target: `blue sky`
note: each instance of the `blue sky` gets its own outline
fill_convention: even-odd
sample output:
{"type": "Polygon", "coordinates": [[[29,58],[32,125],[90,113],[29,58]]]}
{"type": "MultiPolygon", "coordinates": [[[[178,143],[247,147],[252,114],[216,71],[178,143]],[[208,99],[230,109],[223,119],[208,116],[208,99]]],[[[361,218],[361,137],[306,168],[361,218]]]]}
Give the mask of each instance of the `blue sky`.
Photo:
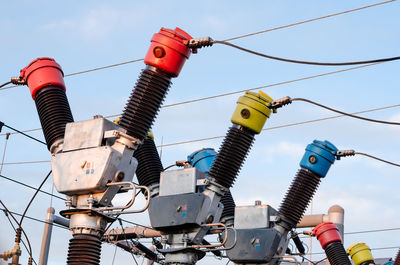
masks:
{"type": "MultiPolygon", "coordinates": [[[[2,1],[0,23],[1,43],[0,84],[15,75],[33,59],[44,56],[55,58],[66,74],[144,57],[152,35],[162,27],[180,27],[195,37],[209,36],[219,40],[375,3],[375,1],[304,1],[204,1],[191,3],[184,1],[68,1],[2,1]]],[[[341,118],[314,123],[265,131],[256,137],[256,141],[233,189],[233,195],[238,205],[249,205],[258,199],[277,208],[296,172],[305,147],[314,139],[329,140],[340,149],[351,149],[372,154],[393,161],[400,161],[398,136],[400,129],[394,126],[374,124],[347,118],[341,118]]],[[[343,61],[398,56],[400,4],[394,2],[385,5],[238,40],[233,43],[273,55],[297,59],[321,61],[343,61]]],[[[332,204],[340,204],[345,210],[345,232],[399,227],[400,213],[398,186],[399,169],[360,156],[337,161],[321,184],[313,204],[313,213],[325,213],[332,204]]],[[[296,65],[264,59],[228,47],[216,45],[200,50],[187,61],[179,77],[175,79],[166,99],[166,104],[261,86],[346,68],[296,65]]],[[[262,90],[274,98],[286,96],[307,98],[349,112],[399,104],[398,76],[398,61],[382,64],[313,79],[273,87],[262,90]]],[[[144,66],[142,61],[122,66],[65,78],[68,98],[76,121],[91,118],[94,114],[111,115],[121,113],[140,71],[144,66]]],[[[240,94],[162,109],[153,127],[157,145],[226,134],[237,99],[240,94]]],[[[11,126],[23,130],[40,127],[34,103],[26,86],[0,91],[0,120],[11,126]]],[[[45,146],[19,135],[11,135],[4,162],[49,160],[50,156],[45,146]]],[[[267,121],[265,128],[324,117],[335,114],[304,103],[297,102],[280,110],[267,121]]],[[[49,164],[5,165],[1,174],[37,187],[50,168],[49,164]]],[[[0,197],[12,211],[21,212],[32,195],[32,191],[1,179],[0,197]]],[[[205,147],[219,148],[221,139],[182,145],[169,146],[162,149],[162,159],[165,166],[182,159],[197,149],[205,147]]],[[[345,237],[345,246],[358,242],[365,242],[374,248],[400,245],[398,241],[399,231],[350,235],[345,237]]],[[[50,264],[65,264],[69,232],[55,228],[49,260],[50,264]]],[[[9,250],[13,244],[14,234],[3,214],[0,218],[0,251],[9,250]]],[[[43,225],[26,219],[25,228],[32,240],[36,260],[39,254],[43,225]]],[[[50,202],[48,195],[39,195],[28,213],[32,217],[44,219],[50,202]]],[[[399,107],[365,114],[369,118],[400,121],[399,107]]],[[[103,243],[102,264],[111,264],[114,248],[103,243]]],[[[374,257],[392,257],[397,249],[373,251],[374,257]]],[[[115,264],[132,261],[130,256],[118,250],[115,264]]],[[[147,225],[147,213],[124,218],[147,225]]],[[[199,264],[224,264],[224,261],[207,258],[199,264]]],[[[54,199],[53,204],[57,212],[64,208],[63,202],[54,199]]],[[[0,151],[4,148],[5,138],[3,134],[0,138],[0,151]]],[[[42,139],[42,132],[36,130],[32,135],[42,139]]],[[[51,181],[47,182],[43,190],[51,191],[51,181]]],[[[314,240],[312,252],[321,252],[314,240]]],[[[26,251],[23,251],[22,262],[26,262],[26,251]]]]}

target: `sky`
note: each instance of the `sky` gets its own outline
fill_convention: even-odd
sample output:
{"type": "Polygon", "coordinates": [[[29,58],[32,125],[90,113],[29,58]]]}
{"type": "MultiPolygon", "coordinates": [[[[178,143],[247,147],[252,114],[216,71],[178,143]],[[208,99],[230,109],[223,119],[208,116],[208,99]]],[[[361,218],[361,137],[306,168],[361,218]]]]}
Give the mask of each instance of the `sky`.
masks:
{"type": "MultiPolygon", "coordinates": [[[[172,28],[179,27],[195,37],[210,36],[214,39],[221,40],[376,3],[364,0],[342,1],[292,0],[270,1],[205,1],[190,3],[186,1],[50,1],[39,0],[35,1],[2,1],[0,23],[1,44],[0,59],[0,83],[6,82],[36,57],[53,57],[62,67],[66,74],[145,57],[152,35],[162,27],[172,28]]],[[[341,149],[353,149],[396,162],[400,161],[398,134],[400,130],[397,126],[378,124],[343,117],[317,122],[267,130],[256,136],[256,140],[232,190],[237,205],[252,205],[256,199],[277,209],[298,169],[305,147],[315,139],[328,140],[341,149]]],[[[236,44],[272,55],[295,59],[334,62],[392,57],[399,55],[400,6],[397,1],[384,5],[232,41],[236,44]]],[[[313,200],[312,213],[326,213],[330,206],[339,203],[345,210],[345,232],[399,228],[400,213],[398,185],[399,168],[358,156],[336,161],[322,182],[313,200]]],[[[339,70],[347,68],[298,65],[270,60],[245,53],[226,46],[215,45],[201,50],[187,61],[179,77],[175,78],[165,101],[167,104],[259,87],[339,70]]],[[[286,96],[306,98],[348,112],[353,112],[399,104],[398,73],[399,62],[395,61],[262,89],[274,99],[286,96]]],[[[67,94],[75,121],[91,119],[95,114],[108,115],[121,114],[144,63],[138,62],[65,78],[67,94]]],[[[161,109],[153,127],[157,145],[224,135],[231,124],[230,118],[240,93],[232,95],[161,109]]],[[[0,90],[0,121],[21,131],[41,127],[34,103],[26,86],[0,90]]],[[[46,146],[20,135],[12,134],[7,143],[5,162],[46,161],[51,158],[46,146]]],[[[302,102],[296,102],[279,110],[268,119],[265,128],[328,117],[336,114],[302,102]]],[[[4,165],[1,174],[37,188],[50,169],[49,163],[4,165]]],[[[1,178],[0,199],[14,212],[22,213],[34,191],[1,178]]],[[[372,248],[399,247],[400,229],[391,231],[345,235],[344,246],[364,241],[372,248]]],[[[218,151],[222,138],[186,144],[166,146],[159,149],[164,167],[170,165],[200,148],[211,147],[218,151]]],[[[65,264],[70,231],[54,227],[48,264],[65,264]]],[[[28,216],[44,220],[50,202],[57,212],[65,209],[64,202],[40,193],[28,211],[28,216]]],[[[44,224],[25,219],[24,227],[32,243],[34,259],[38,260],[44,224]]],[[[0,213],[0,252],[12,249],[14,241],[14,233],[4,214],[0,213]]],[[[393,108],[362,114],[369,118],[394,121],[400,121],[400,108],[393,108]]],[[[101,264],[112,264],[115,247],[104,243],[101,264]]],[[[123,216],[126,220],[149,225],[147,213],[123,216]]],[[[133,262],[131,255],[117,249],[114,264],[133,262]]],[[[393,257],[397,252],[396,248],[372,251],[375,257],[393,257]]],[[[226,260],[219,260],[207,255],[199,264],[226,264],[226,260]]],[[[6,127],[0,136],[0,154],[4,151],[6,127]]],[[[51,193],[53,180],[48,180],[42,189],[51,193]]],[[[311,253],[322,252],[314,238],[311,253]]],[[[42,131],[32,131],[30,135],[43,140],[42,131]]],[[[23,249],[21,264],[27,263],[27,252],[23,249]]],[[[117,204],[126,202],[127,196],[114,199],[117,204]]],[[[313,260],[321,259],[324,255],[312,255],[313,260]]]]}

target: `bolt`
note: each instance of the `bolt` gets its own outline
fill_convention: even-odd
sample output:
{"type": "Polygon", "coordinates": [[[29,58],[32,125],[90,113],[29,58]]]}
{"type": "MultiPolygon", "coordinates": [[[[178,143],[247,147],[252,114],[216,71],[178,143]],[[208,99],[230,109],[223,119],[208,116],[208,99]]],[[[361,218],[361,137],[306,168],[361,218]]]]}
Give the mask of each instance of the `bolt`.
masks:
{"type": "Polygon", "coordinates": [[[176,209],[177,212],[181,211],[182,207],[180,206],[179,205],[176,209]]]}
{"type": "Polygon", "coordinates": [[[317,158],[314,156],[310,156],[309,158],[309,162],[313,164],[315,164],[317,162],[317,158]]]}
{"type": "Polygon", "coordinates": [[[120,171],[119,170],[116,174],[115,179],[117,182],[120,181],[122,181],[123,180],[125,176],[124,172],[120,171]]]}
{"type": "Polygon", "coordinates": [[[245,108],[246,109],[242,109],[241,111],[241,115],[244,119],[248,119],[250,116],[250,111],[249,110],[245,108]]]}
{"type": "Polygon", "coordinates": [[[213,215],[209,215],[207,218],[206,222],[208,223],[208,224],[213,222],[214,220],[214,216],[213,215]]]}
{"type": "Polygon", "coordinates": [[[161,47],[158,46],[154,48],[153,52],[155,57],[157,58],[161,58],[165,56],[165,50],[161,47]]]}

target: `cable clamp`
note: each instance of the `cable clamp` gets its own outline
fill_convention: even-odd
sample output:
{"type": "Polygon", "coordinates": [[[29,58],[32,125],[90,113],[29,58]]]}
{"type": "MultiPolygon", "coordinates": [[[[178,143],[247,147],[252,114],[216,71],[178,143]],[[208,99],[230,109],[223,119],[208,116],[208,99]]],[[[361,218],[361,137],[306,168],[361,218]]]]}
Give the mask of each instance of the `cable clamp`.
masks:
{"type": "Polygon", "coordinates": [[[19,76],[20,77],[11,77],[11,83],[17,85],[26,85],[26,81],[23,77],[19,76]]]}
{"type": "Polygon", "coordinates": [[[337,151],[335,155],[338,161],[339,159],[340,161],[340,157],[354,156],[355,154],[355,150],[341,150],[337,151]]]}
{"type": "Polygon", "coordinates": [[[275,110],[284,106],[292,103],[292,99],[288,96],[275,100],[273,102],[272,101],[268,107],[275,110]]]}
{"type": "Polygon", "coordinates": [[[214,40],[210,37],[204,37],[200,38],[195,38],[185,41],[185,45],[189,48],[191,48],[193,53],[197,53],[197,49],[204,47],[212,46],[214,44],[214,40]]]}

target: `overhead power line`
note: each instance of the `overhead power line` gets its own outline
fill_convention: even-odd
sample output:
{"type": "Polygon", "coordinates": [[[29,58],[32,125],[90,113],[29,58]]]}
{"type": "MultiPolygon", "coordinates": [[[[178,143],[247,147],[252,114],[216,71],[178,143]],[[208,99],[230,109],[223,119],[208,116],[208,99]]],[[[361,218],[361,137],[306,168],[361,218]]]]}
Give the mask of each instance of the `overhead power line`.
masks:
{"type": "MultiPolygon", "coordinates": [[[[261,131],[265,131],[277,129],[289,127],[301,125],[305,124],[318,122],[327,120],[334,119],[347,116],[342,114],[343,115],[338,115],[330,116],[322,118],[310,120],[293,123],[290,123],[276,126],[267,128],[265,128],[261,131]]],[[[223,135],[221,136],[216,136],[196,139],[178,142],[173,143],[169,143],[161,145],[158,145],[157,148],[164,147],[179,145],[192,143],[197,142],[212,140],[216,139],[220,139],[226,137],[223,135]]],[[[359,114],[377,111],[387,109],[398,107],[400,107],[400,103],[395,105],[385,106],[383,107],[365,110],[351,113],[352,114],[359,114]]]]}
{"type": "MultiPolygon", "coordinates": [[[[391,0],[387,1],[379,2],[374,4],[368,5],[353,9],[343,11],[336,13],[330,14],[323,16],[305,20],[285,25],[264,30],[246,34],[233,37],[223,40],[224,41],[230,41],[244,38],[252,36],[270,32],[279,30],[296,26],[324,19],[333,17],[358,11],[386,4],[397,1],[398,0],[391,0]]],[[[141,61],[145,60],[142,58],[140,59],[136,59],[123,62],[104,66],[93,68],[72,73],[64,75],[65,77],[83,74],[86,73],[101,70],[115,67],[132,63],[141,61]]],[[[16,84],[15,86],[1,87],[0,86],[0,90],[3,90],[18,87],[16,84]]]]}
{"type": "MultiPolygon", "coordinates": [[[[203,97],[179,102],[168,104],[161,106],[161,108],[166,108],[198,102],[209,100],[222,97],[238,94],[248,91],[258,90],[273,87],[280,86],[293,83],[307,80],[327,76],[332,75],[349,71],[355,70],[372,66],[383,63],[374,63],[370,64],[352,67],[334,71],[327,72],[323,73],[299,78],[281,82],[274,83],[256,87],[239,90],[231,92],[224,93],[211,96],[203,97]]],[[[38,131],[42,128],[35,128],[33,129],[28,129],[20,132],[29,132],[38,131]]],[[[112,118],[120,116],[122,114],[112,114],[114,115],[105,116],[105,118],[112,118]]],[[[6,133],[2,133],[0,136],[6,135],[6,133]]],[[[17,134],[15,131],[10,134],[17,134]]]]}
{"type": "Polygon", "coordinates": [[[223,41],[230,41],[248,37],[265,33],[269,32],[283,29],[295,26],[312,22],[345,14],[346,14],[374,7],[394,2],[397,0],[388,0],[390,1],[385,1],[357,8],[344,11],[327,15],[310,19],[305,20],[290,24],[285,25],[256,32],[246,34],[226,39],[223,41]]]}

